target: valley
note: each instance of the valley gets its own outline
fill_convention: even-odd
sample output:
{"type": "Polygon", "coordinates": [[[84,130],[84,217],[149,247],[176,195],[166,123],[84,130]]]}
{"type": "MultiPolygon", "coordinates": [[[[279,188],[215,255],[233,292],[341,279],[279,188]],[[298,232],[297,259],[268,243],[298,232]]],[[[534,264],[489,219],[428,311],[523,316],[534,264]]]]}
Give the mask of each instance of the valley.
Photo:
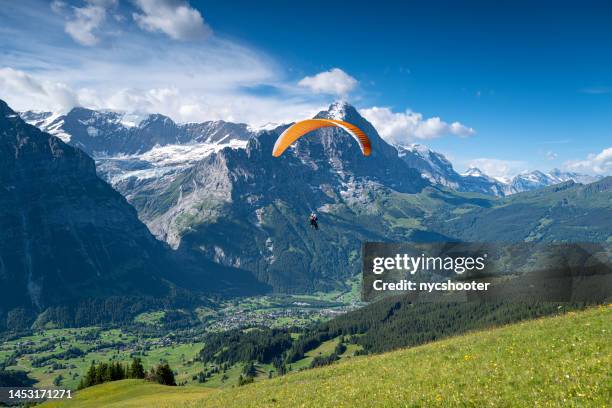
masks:
{"type": "Polygon", "coordinates": [[[47,402],[44,407],[93,407],[101,404],[118,408],[147,405],[153,407],[212,407],[357,406],[365,400],[375,398],[383,406],[403,405],[440,407],[465,404],[478,406],[605,406],[609,402],[611,353],[608,339],[612,306],[598,306],[581,312],[572,312],[556,317],[539,319],[492,330],[478,331],[421,346],[373,356],[350,358],[328,367],[288,374],[282,377],[259,381],[241,387],[213,390],[196,387],[165,387],[136,380],[127,380],[100,385],[78,392],[74,400],[47,402]]]}
{"type": "MultiPolygon", "coordinates": [[[[202,364],[197,358],[204,345],[204,338],[207,333],[241,329],[249,330],[257,327],[292,328],[298,333],[306,327],[334,318],[360,306],[357,290],[358,282],[347,282],[350,291],[308,295],[273,295],[239,298],[221,302],[213,306],[197,308],[193,313],[180,310],[152,311],[138,314],[132,322],[114,326],[67,328],[42,327],[19,334],[1,334],[0,353],[0,367],[27,372],[29,377],[37,382],[36,387],[62,387],[75,390],[92,362],[116,361],[127,363],[134,357],[140,357],[147,368],[165,361],[176,371],[176,383],[217,387],[236,385],[243,363],[237,363],[221,371],[214,371],[215,365],[202,364]],[[198,377],[198,373],[208,371],[212,372],[204,384],[198,377]]],[[[269,364],[257,364],[257,369],[267,377],[269,372],[276,370],[269,364]]],[[[296,369],[310,364],[311,357],[297,365],[296,369]]]]}

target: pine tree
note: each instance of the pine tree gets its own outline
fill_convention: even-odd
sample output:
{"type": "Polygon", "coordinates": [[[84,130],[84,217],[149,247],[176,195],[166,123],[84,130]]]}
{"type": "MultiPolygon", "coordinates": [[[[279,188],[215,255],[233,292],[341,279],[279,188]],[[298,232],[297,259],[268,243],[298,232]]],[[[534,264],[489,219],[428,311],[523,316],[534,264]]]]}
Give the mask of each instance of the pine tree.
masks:
{"type": "Polygon", "coordinates": [[[157,366],[155,371],[155,375],[157,382],[163,385],[175,386],[177,385],[175,379],[174,374],[170,367],[169,367],[168,363],[164,363],[157,366]]]}
{"type": "Polygon", "coordinates": [[[92,360],[92,363],[89,368],[84,379],[83,384],[83,388],[89,387],[95,384],[97,371],[96,367],[94,362],[92,360]]]}
{"type": "Polygon", "coordinates": [[[257,371],[254,362],[253,363],[252,361],[244,365],[243,372],[243,374],[247,377],[254,377],[257,375],[257,371]]]}
{"type": "Polygon", "coordinates": [[[128,377],[131,378],[141,379],[145,378],[145,371],[140,358],[133,358],[129,371],[128,377]]]}

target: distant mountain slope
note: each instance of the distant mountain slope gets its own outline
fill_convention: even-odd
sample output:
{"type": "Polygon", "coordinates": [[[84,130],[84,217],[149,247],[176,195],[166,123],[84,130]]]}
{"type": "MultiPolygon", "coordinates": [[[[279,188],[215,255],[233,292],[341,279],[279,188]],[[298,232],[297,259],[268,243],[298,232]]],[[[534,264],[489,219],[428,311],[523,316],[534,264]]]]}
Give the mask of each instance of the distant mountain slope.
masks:
{"type": "Polygon", "coordinates": [[[534,241],[559,242],[612,242],[612,177],[608,177],[596,182],[585,185],[575,183],[571,181],[537,190],[516,194],[501,200],[488,208],[475,208],[458,216],[438,223],[434,228],[438,231],[467,241],[486,242],[511,242],[534,241]]]}
{"type": "Polygon", "coordinates": [[[462,174],[457,173],[450,162],[440,153],[434,151],[423,145],[417,144],[406,146],[396,146],[399,156],[412,167],[420,171],[422,175],[434,184],[442,185],[461,192],[475,192],[499,196],[504,196],[537,189],[569,181],[586,184],[600,180],[602,176],[594,176],[584,175],[572,172],[564,172],[558,169],[553,169],[548,174],[537,170],[530,172],[524,172],[510,178],[492,178],[479,169],[474,167],[470,168],[462,174]]]}
{"type": "Polygon", "coordinates": [[[549,173],[544,173],[537,170],[530,172],[524,172],[517,175],[510,179],[505,185],[504,192],[508,195],[537,189],[558,184],[569,181],[586,184],[598,181],[604,177],[600,176],[594,176],[584,175],[572,172],[563,172],[558,169],[554,169],[549,173]]]}
{"type": "Polygon", "coordinates": [[[231,290],[237,283],[256,290],[261,288],[249,274],[216,265],[200,256],[172,252],[165,243],[156,240],[123,197],[97,176],[94,161],[83,152],[26,123],[2,101],[0,103],[0,215],[0,316],[15,307],[43,310],[48,305],[67,304],[80,299],[113,295],[130,295],[165,296],[170,288],[168,279],[197,290],[231,290]]]}
{"type": "Polygon", "coordinates": [[[414,144],[409,146],[396,146],[399,156],[410,166],[420,171],[424,177],[435,184],[442,185],[461,192],[475,192],[497,196],[503,196],[505,193],[503,184],[487,176],[476,169],[472,169],[465,174],[460,174],[455,171],[451,163],[441,153],[435,152],[423,145],[418,144],[414,144]]]}
{"type": "Polygon", "coordinates": [[[200,399],[193,400],[197,387],[171,387],[163,394],[149,384],[132,380],[104,384],[79,392],[72,401],[45,403],[42,407],[87,407],[102,404],[118,407],[138,406],[139,401],[151,401],[149,395],[154,393],[156,402],[167,407],[290,407],[391,406],[399,405],[437,407],[470,405],[479,406],[605,406],[609,400],[609,368],[612,363],[612,353],[608,334],[609,322],[612,317],[612,308],[603,306],[585,311],[511,325],[491,330],[481,331],[416,347],[374,356],[348,358],[331,366],[298,372],[240,387],[216,391],[202,391],[200,399]]]}

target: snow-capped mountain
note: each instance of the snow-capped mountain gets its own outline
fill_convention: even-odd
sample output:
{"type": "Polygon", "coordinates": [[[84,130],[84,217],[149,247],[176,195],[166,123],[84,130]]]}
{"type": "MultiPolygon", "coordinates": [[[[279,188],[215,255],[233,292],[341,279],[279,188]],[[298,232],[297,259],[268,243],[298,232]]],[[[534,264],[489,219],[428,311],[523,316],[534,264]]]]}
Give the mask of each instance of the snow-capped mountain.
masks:
{"type": "MultiPolygon", "coordinates": [[[[249,139],[260,132],[271,131],[283,125],[271,124],[256,129],[247,125],[221,121],[210,121],[199,123],[176,124],[172,119],[160,114],[140,115],[109,111],[98,111],[82,108],[75,108],[65,114],[29,111],[21,113],[21,117],[27,122],[85,151],[96,159],[99,174],[130,199],[135,190],[149,183],[169,182],[180,172],[213,153],[225,148],[245,148],[249,139]]],[[[461,174],[454,170],[452,163],[442,154],[434,151],[420,143],[406,146],[396,146],[399,158],[416,170],[431,183],[445,186],[458,191],[475,192],[498,196],[503,196],[556,184],[570,180],[581,183],[590,183],[601,178],[553,169],[549,174],[538,171],[526,172],[508,178],[490,177],[478,168],[471,168],[461,174]]],[[[345,118],[350,107],[346,102],[339,102],[331,105],[325,115],[332,119],[345,118]]]]}
{"type": "Polygon", "coordinates": [[[436,152],[421,144],[414,144],[407,146],[396,146],[399,157],[403,159],[408,165],[418,170],[427,179],[434,184],[442,185],[458,191],[469,192],[476,192],[493,195],[500,196],[504,195],[502,184],[487,176],[478,169],[469,169],[467,173],[461,174],[457,173],[450,162],[443,154],[436,152]]]}
{"type": "MultiPolygon", "coordinates": [[[[79,298],[123,294],[127,291],[132,295],[144,293],[160,297],[167,289],[161,278],[165,261],[165,246],[156,240],[121,195],[96,175],[94,161],[82,151],[67,145],[57,138],[26,124],[4,101],[0,100],[0,209],[2,220],[0,251],[0,309],[9,310],[15,307],[42,309],[52,304],[72,302],[79,298]]],[[[41,115],[37,120],[45,122],[51,115],[41,115]]]]}
{"type": "MultiPolygon", "coordinates": [[[[0,315],[14,308],[41,310],[53,305],[73,305],[82,300],[104,299],[109,296],[145,296],[151,298],[161,298],[169,295],[181,287],[196,291],[249,293],[266,290],[247,272],[221,267],[200,254],[175,252],[154,237],[125,198],[97,175],[94,160],[80,149],[72,147],[61,140],[26,123],[4,101],[0,100],[0,227],[0,315]]],[[[41,114],[28,118],[42,124],[58,123],[59,115],[41,114]]],[[[53,129],[61,131],[61,125],[53,129]]]]}
{"type": "Polygon", "coordinates": [[[157,147],[170,145],[229,144],[231,140],[246,140],[255,133],[247,125],[220,121],[209,121],[201,123],[178,124],[168,117],[160,114],[142,116],[111,111],[99,111],[82,108],[75,108],[64,114],[28,111],[21,113],[21,117],[28,123],[38,127],[70,144],[83,150],[93,157],[112,157],[120,155],[136,155],[145,153],[157,147]]]}
{"type": "Polygon", "coordinates": [[[505,184],[505,193],[508,195],[541,188],[562,183],[568,181],[585,184],[591,183],[602,179],[602,176],[592,176],[580,174],[572,172],[564,172],[558,169],[553,169],[548,173],[544,173],[538,170],[521,173],[509,179],[505,184]]]}
{"type": "Polygon", "coordinates": [[[142,116],[112,111],[99,111],[82,108],[75,108],[65,114],[29,111],[21,113],[21,117],[27,122],[86,152],[96,160],[98,174],[129,199],[143,189],[153,191],[160,185],[171,182],[178,173],[211,154],[224,148],[245,148],[248,139],[257,133],[246,125],[222,121],[209,121],[201,123],[178,124],[164,115],[156,114],[142,116]]]}
{"type": "Polygon", "coordinates": [[[465,172],[461,173],[462,176],[467,177],[482,177],[489,178],[483,171],[476,167],[469,167],[465,172]]]}
{"type": "Polygon", "coordinates": [[[395,146],[398,152],[398,156],[412,167],[420,171],[422,175],[432,183],[445,186],[461,192],[476,192],[500,196],[504,196],[536,189],[569,181],[586,184],[599,180],[603,177],[585,175],[571,172],[564,172],[558,169],[554,169],[547,173],[539,171],[524,172],[512,177],[492,177],[476,167],[469,168],[461,174],[455,171],[451,163],[443,154],[436,152],[421,144],[414,144],[407,146],[395,146]]]}

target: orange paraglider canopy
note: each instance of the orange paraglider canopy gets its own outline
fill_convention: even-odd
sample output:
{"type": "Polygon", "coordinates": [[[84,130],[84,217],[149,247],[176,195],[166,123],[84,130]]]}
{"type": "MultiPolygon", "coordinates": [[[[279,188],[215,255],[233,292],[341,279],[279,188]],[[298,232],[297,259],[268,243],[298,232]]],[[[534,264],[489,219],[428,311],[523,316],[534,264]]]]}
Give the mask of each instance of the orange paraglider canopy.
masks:
{"type": "Polygon", "coordinates": [[[364,156],[369,156],[371,152],[371,144],[365,133],[357,127],[349,123],[343,121],[330,119],[308,119],[296,123],[291,126],[282,133],[276,141],[272,153],[273,157],[278,157],[292,144],[301,137],[310,132],[325,127],[338,127],[343,129],[353,137],[358,143],[364,156]]]}

